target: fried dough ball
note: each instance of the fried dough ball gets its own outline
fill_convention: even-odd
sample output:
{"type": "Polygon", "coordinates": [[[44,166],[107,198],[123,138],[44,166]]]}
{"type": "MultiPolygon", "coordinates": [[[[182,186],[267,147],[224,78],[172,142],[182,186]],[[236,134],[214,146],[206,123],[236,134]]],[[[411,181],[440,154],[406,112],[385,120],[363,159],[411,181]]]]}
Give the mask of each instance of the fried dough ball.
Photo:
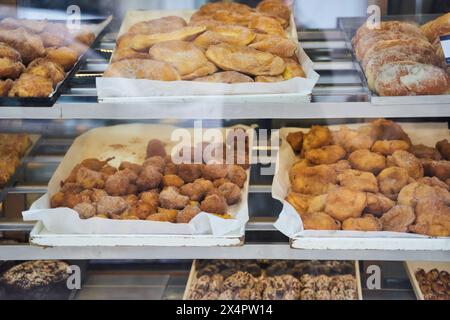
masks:
{"type": "Polygon", "coordinates": [[[359,150],[370,150],[376,140],[375,135],[371,128],[367,126],[362,126],[356,130],[350,129],[344,126],[345,127],[341,127],[339,131],[333,132],[333,139],[335,143],[342,146],[346,151],[350,153],[359,150]]]}
{"type": "Polygon", "coordinates": [[[425,177],[420,179],[419,179],[416,181],[417,183],[422,184],[428,185],[434,187],[439,187],[448,191],[450,191],[450,186],[446,183],[435,177],[425,177]]]}
{"type": "Polygon", "coordinates": [[[349,155],[348,159],[352,167],[353,168],[360,171],[364,171],[371,172],[376,175],[386,168],[386,161],[385,157],[380,154],[372,152],[368,150],[357,150],[349,155]]]}
{"type": "Polygon", "coordinates": [[[58,64],[48,59],[44,58],[38,58],[29,64],[26,70],[27,73],[32,74],[50,79],[55,86],[64,79],[65,73],[62,67],[58,64]]]}
{"type": "Polygon", "coordinates": [[[131,217],[136,217],[141,220],[144,220],[151,215],[157,212],[157,207],[153,206],[153,205],[148,203],[141,200],[139,200],[136,206],[131,207],[128,211],[127,214],[128,217],[133,216],[131,217]]]}
{"type": "Polygon", "coordinates": [[[63,192],[57,192],[51,197],[50,204],[51,208],[54,208],[63,207],[65,195],[63,192]]]}
{"type": "Polygon", "coordinates": [[[226,199],[227,204],[231,206],[232,205],[239,203],[241,200],[241,189],[235,184],[230,182],[222,185],[218,188],[219,193],[226,199]]]}
{"type": "Polygon", "coordinates": [[[165,169],[165,161],[163,157],[159,156],[155,156],[151,157],[146,160],[145,161],[142,166],[145,170],[145,167],[150,166],[152,166],[156,168],[160,173],[164,173],[165,169]]]}
{"type": "Polygon", "coordinates": [[[340,188],[329,192],[325,209],[325,212],[335,219],[342,222],[350,218],[356,218],[360,217],[367,204],[367,198],[366,193],[355,191],[345,188],[340,188]]]}
{"type": "Polygon", "coordinates": [[[93,189],[93,191],[90,198],[93,203],[97,203],[101,198],[109,196],[105,190],[101,189],[93,189]]]}
{"type": "Polygon", "coordinates": [[[420,184],[416,182],[410,184],[403,188],[399,194],[398,199],[398,204],[410,206],[414,208],[421,199],[431,199],[438,202],[442,202],[450,206],[450,194],[447,189],[436,186],[432,186],[425,184],[420,184]]]}
{"type": "Polygon", "coordinates": [[[361,191],[377,193],[379,191],[377,178],[370,172],[364,172],[356,170],[347,170],[340,174],[339,174],[337,178],[340,185],[349,189],[356,191],[361,191]]]}
{"type": "Polygon", "coordinates": [[[127,203],[130,206],[128,207],[133,207],[137,205],[139,201],[139,198],[134,194],[129,194],[129,195],[122,197],[127,203]]]}
{"type": "Polygon", "coordinates": [[[225,178],[221,178],[221,179],[214,180],[213,183],[214,188],[217,188],[224,184],[224,183],[231,182],[229,179],[225,178]]]}
{"type": "Polygon", "coordinates": [[[142,171],[140,173],[136,182],[136,184],[139,190],[143,191],[152,189],[157,188],[160,186],[163,177],[160,171],[156,167],[152,166],[148,165],[150,166],[143,167],[142,171]]]}
{"type": "Polygon", "coordinates": [[[227,179],[241,188],[243,188],[247,180],[247,173],[243,168],[238,165],[230,165],[229,167],[228,165],[227,179]]]}
{"type": "Polygon", "coordinates": [[[60,191],[64,193],[76,193],[74,194],[80,193],[84,190],[82,186],[76,183],[67,183],[62,186],[60,191]]]}
{"type": "Polygon", "coordinates": [[[138,164],[133,163],[125,161],[121,163],[119,167],[119,170],[123,170],[127,169],[131,170],[137,174],[138,175],[139,175],[142,169],[142,166],[138,164]]]}
{"type": "Polygon", "coordinates": [[[424,170],[426,176],[435,177],[436,177],[443,181],[446,181],[450,179],[450,161],[443,161],[445,160],[440,161],[422,160],[421,162],[423,166],[424,170]]]}
{"type": "Polygon", "coordinates": [[[287,141],[291,146],[295,153],[300,153],[302,150],[304,137],[304,133],[300,131],[297,132],[289,133],[286,139],[287,141]]]}
{"type": "Polygon", "coordinates": [[[167,187],[159,194],[159,198],[161,205],[162,208],[169,209],[175,209],[180,210],[187,206],[189,202],[189,197],[180,194],[178,189],[174,187],[167,187]]]}
{"type": "Polygon", "coordinates": [[[387,156],[387,155],[391,155],[395,152],[399,150],[406,151],[410,148],[410,145],[406,142],[402,140],[388,140],[390,141],[384,140],[386,141],[376,141],[374,145],[372,146],[371,151],[377,153],[387,156]]]}
{"type": "Polygon", "coordinates": [[[390,199],[382,194],[378,193],[377,194],[371,193],[367,193],[367,206],[365,210],[365,212],[369,213],[375,216],[380,217],[395,206],[395,202],[390,199]]]}
{"type": "Polygon", "coordinates": [[[8,94],[14,83],[11,79],[7,79],[3,81],[1,79],[0,82],[0,97],[4,97],[8,96],[8,94]]]}
{"type": "Polygon", "coordinates": [[[93,218],[96,214],[97,210],[95,206],[93,204],[89,203],[82,203],[78,204],[72,209],[78,213],[81,219],[88,219],[93,218]]]}
{"type": "Polygon", "coordinates": [[[406,169],[398,167],[391,167],[384,170],[379,174],[378,178],[379,187],[382,194],[393,200],[397,200],[398,195],[403,188],[410,183],[411,179],[406,169]]]}
{"type": "Polygon", "coordinates": [[[202,166],[201,170],[202,176],[203,178],[208,180],[213,181],[217,179],[224,178],[227,176],[228,172],[228,166],[225,164],[209,164],[211,165],[206,165],[202,166]]]}
{"type": "Polygon", "coordinates": [[[405,140],[408,144],[412,145],[411,140],[404,130],[403,130],[401,126],[393,121],[384,119],[379,119],[371,122],[371,126],[376,130],[376,135],[379,140],[405,140]]]}
{"type": "Polygon", "coordinates": [[[140,194],[140,200],[145,203],[150,205],[156,211],[159,206],[160,206],[159,195],[157,192],[151,191],[147,191],[149,192],[144,192],[140,194]]]}
{"type": "Polygon", "coordinates": [[[328,194],[323,194],[325,195],[322,195],[311,198],[308,209],[307,208],[307,213],[311,213],[324,212],[325,210],[326,205],[328,197],[328,194]]]}
{"type": "Polygon", "coordinates": [[[146,219],[148,221],[162,222],[166,222],[175,223],[178,212],[177,210],[165,210],[164,212],[160,212],[153,214],[149,215],[146,219]]]}
{"type": "Polygon", "coordinates": [[[19,77],[25,69],[24,65],[19,61],[16,61],[9,58],[3,57],[0,56],[0,79],[7,79],[5,78],[15,79],[19,77]]]}
{"type": "Polygon", "coordinates": [[[412,154],[406,151],[399,150],[395,152],[387,158],[387,166],[395,166],[403,168],[407,170],[410,177],[416,180],[422,178],[424,175],[424,169],[420,161],[412,154]]]}
{"type": "Polygon", "coordinates": [[[114,196],[123,196],[127,194],[128,189],[130,182],[127,176],[119,172],[115,174],[108,177],[105,184],[105,190],[109,195],[114,196]]]}
{"type": "Polygon", "coordinates": [[[335,170],[329,166],[324,165],[320,165],[320,166],[301,168],[298,172],[293,175],[292,190],[297,193],[313,195],[320,195],[328,192],[337,182],[337,176],[335,170]]]}
{"type": "Polygon", "coordinates": [[[330,167],[331,167],[335,170],[336,174],[340,174],[348,170],[352,169],[352,168],[349,161],[345,160],[341,160],[334,164],[330,165],[330,167]]]}
{"type": "Polygon", "coordinates": [[[181,194],[189,197],[191,201],[202,201],[209,191],[210,192],[214,187],[214,186],[212,182],[208,180],[204,179],[198,179],[192,183],[187,184],[183,186],[179,189],[181,194]]]}
{"type": "Polygon", "coordinates": [[[176,175],[164,175],[163,178],[163,185],[164,187],[173,186],[179,188],[180,188],[184,185],[184,181],[179,177],[176,175]]]}
{"type": "Polygon", "coordinates": [[[202,165],[198,164],[178,164],[177,167],[178,176],[182,179],[187,183],[193,182],[198,179],[201,178],[202,174],[202,165]]]}
{"type": "Polygon", "coordinates": [[[293,182],[295,177],[301,174],[305,168],[309,167],[312,165],[306,159],[302,159],[294,163],[294,164],[291,168],[289,173],[290,181],[293,182]]]}
{"type": "Polygon", "coordinates": [[[121,214],[126,210],[128,209],[128,204],[123,198],[119,197],[116,197],[107,196],[100,198],[98,202],[97,203],[97,214],[100,215],[105,215],[109,217],[116,216],[121,214]]]}
{"type": "Polygon", "coordinates": [[[103,174],[99,172],[88,169],[86,169],[88,168],[81,166],[77,172],[76,181],[79,185],[83,186],[83,188],[88,189],[100,189],[104,188],[105,184],[105,178],[103,174]]]}
{"type": "Polygon", "coordinates": [[[10,46],[4,43],[0,42],[0,58],[7,58],[13,61],[22,62],[20,53],[16,50],[10,46]]]}
{"type": "Polygon", "coordinates": [[[228,207],[225,198],[216,194],[211,194],[213,195],[209,195],[201,202],[200,207],[200,209],[204,212],[217,214],[221,215],[226,214],[228,207]]]}
{"type": "Polygon", "coordinates": [[[329,215],[323,212],[316,212],[318,213],[307,214],[302,216],[302,220],[303,224],[305,230],[340,230],[341,226],[340,222],[335,220],[329,215]]]}
{"type": "Polygon", "coordinates": [[[345,158],[346,152],[341,146],[335,145],[325,146],[321,148],[308,150],[305,154],[305,158],[310,162],[316,165],[325,164],[333,164],[345,158]]]}
{"type": "Polygon", "coordinates": [[[410,226],[410,230],[413,232],[434,237],[450,237],[450,207],[441,202],[428,199],[424,199],[419,201],[415,210],[416,216],[416,220],[414,225],[410,226]]]}
{"type": "Polygon", "coordinates": [[[302,216],[308,212],[308,208],[310,207],[310,203],[313,197],[309,195],[304,195],[297,193],[292,192],[287,196],[286,201],[292,205],[297,212],[298,214],[302,216]]]}
{"type": "Polygon", "coordinates": [[[343,222],[342,227],[343,230],[362,231],[380,231],[382,230],[382,226],[380,222],[377,218],[372,215],[364,215],[360,218],[352,218],[348,219],[343,222]]]}
{"type": "Polygon", "coordinates": [[[422,144],[420,145],[412,145],[408,151],[420,159],[427,159],[434,160],[438,161],[443,159],[439,151],[434,148],[428,147],[422,144]]]}
{"type": "Polygon", "coordinates": [[[414,211],[411,207],[407,206],[397,205],[390,210],[382,216],[380,220],[383,227],[383,231],[402,232],[407,232],[409,227],[409,226],[413,224],[416,218],[414,211]]]}
{"type": "Polygon", "coordinates": [[[116,168],[109,165],[107,165],[105,166],[99,171],[103,174],[107,176],[109,176],[113,175],[119,171],[116,168]]]}
{"type": "Polygon", "coordinates": [[[39,36],[33,34],[27,31],[24,28],[20,27],[14,30],[4,31],[6,30],[1,30],[0,35],[0,41],[10,46],[20,53],[22,61],[25,65],[37,58],[45,56],[45,49],[43,45],[42,41],[39,36]]]}
{"type": "Polygon", "coordinates": [[[64,196],[63,207],[73,208],[78,204],[86,202],[86,203],[90,203],[90,194],[89,194],[85,192],[84,192],[76,194],[72,193],[65,193],[64,196]]]}
{"type": "Polygon", "coordinates": [[[48,97],[53,91],[53,84],[51,80],[44,77],[26,73],[23,73],[14,83],[8,94],[9,97],[17,97],[21,98],[32,97],[48,97]]]}
{"type": "Polygon", "coordinates": [[[46,54],[47,59],[48,59],[62,66],[65,71],[68,71],[74,66],[78,59],[78,52],[68,47],[60,47],[58,48],[51,48],[47,50],[47,56],[46,54]]]}
{"type": "Polygon", "coordinates": [[[333,140],[332,135],[330,131],[327,127],[319,126],[313,126],[309,132],[308,132],[304,138],[303,145],[303,149],[305,152],[309,150],[316,149],[332,144],[333,140]]]}
{"type": "Polygon", "coordinates": [[[163,142],[159,140],[155,139],[150,141],[149,142],[147,146],[147,158],[150,158],[156,156],[163,157],[163,159],[167,155],[165,150],[165,146],[163,142]]]}
{"type": "Polygon", "coordinates": [[[200,208],[196,205],[188,205],[181,211],[177,214],[177,223],[188,223],[193,219],[201,212],[200,208]]]}
{"type": "Polygon", "coordinates": [[[450,144],[448,140],[446,138],[445,140],[439,141],[436,145],[436,149],[438,150],[445,160],[450,160],[450,144]]]}

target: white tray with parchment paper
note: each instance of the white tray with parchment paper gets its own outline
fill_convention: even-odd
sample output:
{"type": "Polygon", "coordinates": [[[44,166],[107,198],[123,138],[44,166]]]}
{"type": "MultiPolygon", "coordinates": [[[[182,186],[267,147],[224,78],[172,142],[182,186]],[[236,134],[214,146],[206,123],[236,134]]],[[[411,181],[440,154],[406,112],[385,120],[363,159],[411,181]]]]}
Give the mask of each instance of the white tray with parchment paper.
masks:
{"type": "MultiPolygon", "coordinates": [[[[191,81],[179,81],[171,82],[117,78],[97,78],[97,86],[98,102],[103,103],[157,102],[175,102],[182,103],[187,100],[201,101],[202,97],[208,96],[208,98],[215,97],[219,108],[221,104],[237,102],[243,99],[256,102],[261,101],[275,101],[281,100],[289,102],[310,102],[312,90],[318,81],[319,76],[314,70],[312,61],[306,54],[302,47],[298,44],[297,56],[308,78],[296,78],[286,81],[275,83],[253,83],[231,84],[208,83],[191,81]]],[[[188,21],[195,11],[191,10],[183,10],[181,11],[131,11],[127,12],[119,32],[119,36],[125,33],[134,24],[138,22],[173,15],[179,16],[188,21]]],[[[298,43],[298,38],[293,15],[290,26],[287,30],[288,37],[298,43]]]]}

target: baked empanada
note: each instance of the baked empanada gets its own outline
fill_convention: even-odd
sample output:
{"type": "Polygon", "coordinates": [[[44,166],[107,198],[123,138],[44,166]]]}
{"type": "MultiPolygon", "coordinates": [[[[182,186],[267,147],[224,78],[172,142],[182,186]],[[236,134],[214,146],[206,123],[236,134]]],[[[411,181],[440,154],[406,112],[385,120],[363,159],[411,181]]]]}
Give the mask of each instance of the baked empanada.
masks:
{"type": "Polygon", "coordinates": [[[266,35],[258,34],[254,42],[249,46],[255,49],[262,51],[271,53],[281,57],[288,58],[293,57],[298,47],[298,46],[294,41],[281,37],[274,35],[266,35]]]}
{"type": "Polygon", "coordinates": [[[221,25],[223,26],[210,27],[209,30],[197,37],[194,42],[198,47],[206,49],[210,46],[218,44],[225,43],[233,45],[240,45],[245,46],[251,43],[255,38],[256,34],[247,28],[239,26],[233,26],[221,25]]]}
{"type": "Polygon", "coordinates": [[[286,64],[286,68],[284,72],[283,73],[284,80],[289,80],[296,77],[306,78],[306,75],[301,65],[294,60],[292,59],[284,59],[284,60],[286,64]]]}
{"type": "Polygon", "coordinates": [[[286,65],[282,58],[252,48],[241,46],[234,46],[226,44],[210,46],[206,52],[206,56],[214,63],[222,69],[230,71],[238,71],[247,74],[257,76],[275,76],[280,75],[284,72],[286,65]]]}
{"type": "Polygon", "coordinates": [[[106,77],[114,77],[123,78],[142,79],[168,81],[175,81],[181,79],[179,74],[172,66],[167,63],[159,61],[142,59],[129,59],[127,60],[123,60],[111,64],[105,72],[103,76],[106,77]]]}
{"type": "Polygon", "coordinates": [[[205,82],[220,83],[226,83],[230,84],[235,83],[250,83],[255,81],[250,77],[241,73],[234,71],[223,71],[225,72],[220,72],[204,77],[195,79],[195,81],[205,82]]]}
{"type": "Polygon", "coordinates": [[[264,0],[258,4],[257,8],[256,8],[258,12],[278,18],[284,27],[288,27],[290,19],[291,15],[291,11],[282,1],[276,0],[264,0]]]}
{"type": "Polygon", "coordinates": [[[286,38],[286,34],[284,29],[278,20],[272,17],[257,14],[253,14],[251,17],[248,25],[250,29],[253,29],[261,33],[272,35],[276,35],[281,37],[286,38]]]}
{"type": "Polygon", "coordinates": [[[136,34],[146,34],[148,35],[160,33],[166,33],[175,31],[183,28],[187,26],[186,22],[183,18],[176,16],[168,16],[162,18],[146,21],[142,21],[135,24],[129,28],[128,32],[136,34]]]}

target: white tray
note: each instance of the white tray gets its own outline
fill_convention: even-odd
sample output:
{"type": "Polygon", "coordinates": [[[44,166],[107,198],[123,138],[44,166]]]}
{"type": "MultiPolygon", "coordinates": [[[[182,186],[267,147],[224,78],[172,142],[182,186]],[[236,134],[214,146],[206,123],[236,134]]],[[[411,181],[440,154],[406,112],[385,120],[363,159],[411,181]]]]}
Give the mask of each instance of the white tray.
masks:
{"type": "Polygon", "coordinates": [[[94,247],[116,247],[120,246],[157,247],[217,247],[240,246],[244,245],[244,235],[217,236],[199,235],[140,235],[136,234],[120,235],[97,235],[93,234],[89,235],[71,234],[53,234],[48,232],[39,220],[31,232],[29,239],[31,244],[48,247],[69,247],[73,246],[94,247]]]}
{"type": "MultiPolygon", "coordinates": [[[[194,260],[192,264],[187,284],[186,285],[185,290],[183,296],[183,300],[189,300],[189,294],[191,289],[195,284],[195,282],[197,278],[196,276],[197,272],[195,266],[196,260],[194,260]]],[[[357,288],[358,300],[363,300],[362,289],[360,272],[359,267],[359,263],[358,261],[354,261],[355,265],[355,276],[357,284],[357,288]]]]}
{"type": "MultiPolygon", "coordinates": [[[[288,103],[307,103],[311,101],[312,90],[319,78],[313,67],[313,63],[300,45],[293,15],[292,14],[290,26],[286,31],[289,38],[298,43],[298,50],[297,55],[307,75],[307,79],[297,78],[277,83],[228,84],[198,83],[191,81],[179,81],[172,83],[160,81],[108,78],[97,78],[97,84],[98,102],[106,103],[153,102],[175,102],[180,103],[192,101],[197,103],[214,98],[218,108],[222,105],[244,100],[250,100],[251,102],[270,101],[276,102],[282,100],[288,103]],[[123,90],[123,88],[133,88],[133,90],[123,90]]],[[[119,36],[125,33],[134,24],[138,22],[173,15],[179,16],[188,21],[195,10],[164,10],[162,11],[128,11],[124,19],[119,32],[119,36]]]]}
{"type": "MultiPolygon", "coordinates": [[[[413,262],[405,262],[405,268],[411,282],[413,289],[418,300],[425,300],[424,296],[420,288],[418,281],[416,279],[415,274],[419,269],[423,269],[426,273],[427,272],[433,269],[437,269],[440,271],[445,271],[450,272],[450,262],[419,262],[415,261],[413,262]]],[[[450,254],[449,257],[450,260],[450,254]]]]}

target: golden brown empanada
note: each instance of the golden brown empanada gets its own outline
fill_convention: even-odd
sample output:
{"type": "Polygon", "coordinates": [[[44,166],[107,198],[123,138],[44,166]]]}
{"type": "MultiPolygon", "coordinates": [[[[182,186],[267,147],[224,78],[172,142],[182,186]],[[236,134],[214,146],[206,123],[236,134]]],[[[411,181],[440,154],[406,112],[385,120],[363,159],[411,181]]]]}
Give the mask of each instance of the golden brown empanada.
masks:
{"type": "Polygon", "coordinates": [[[244,27],[238,26],[233,26],[221,25],[223,26],[210,27],[209,30],[197,37],[194,42],[198,47],[206,49],[210,46],[222,43],[225,43],[233,45],[240,45],[245,46],[251,43],[255,38],[256,34],[249,29],[244,27]]]}
{"type": "Polygon", "coordinates": [[[123,78],[142,79],[168,81],[175,81],[181,79],[179,74],[172,66],[167,63],[159,61],[142,59],[128,59],[127,60],[123,60],[111,64],[105,72],[103,76],[106,77],[114,77],[123,78]]]}
{"type": "Polygon", "coordinates": [[[140,34],[145,34],[149,35],[152,34],[172,32],[183,28],[187,26],[186,22],[183,18],[176,16],[168,16],[161,18],[152,20],[144,21],[139,22],[130,27],[128,31],[129,33],[140,34]]]}
{"type": "Polygon", "coordinates": [[[219,72],[206,77],[198,78],[193,81],[220,83],[226,83],[230,84],[235,83],[250,83],[255,81],[250,77],[241,73],[234,71],[226,71],[222,72],[219,72]]]}
{"type": "Polygon", "coordinates": [[[289,58],[295,55],[295,53],[298,47],[298,44],[291,40],[281,37],[274,35],[268,35],[258,34],[254,42],[249,46],[255,49],[262,51],[271,53],[279,56],[285,58],[289,58]]]}

